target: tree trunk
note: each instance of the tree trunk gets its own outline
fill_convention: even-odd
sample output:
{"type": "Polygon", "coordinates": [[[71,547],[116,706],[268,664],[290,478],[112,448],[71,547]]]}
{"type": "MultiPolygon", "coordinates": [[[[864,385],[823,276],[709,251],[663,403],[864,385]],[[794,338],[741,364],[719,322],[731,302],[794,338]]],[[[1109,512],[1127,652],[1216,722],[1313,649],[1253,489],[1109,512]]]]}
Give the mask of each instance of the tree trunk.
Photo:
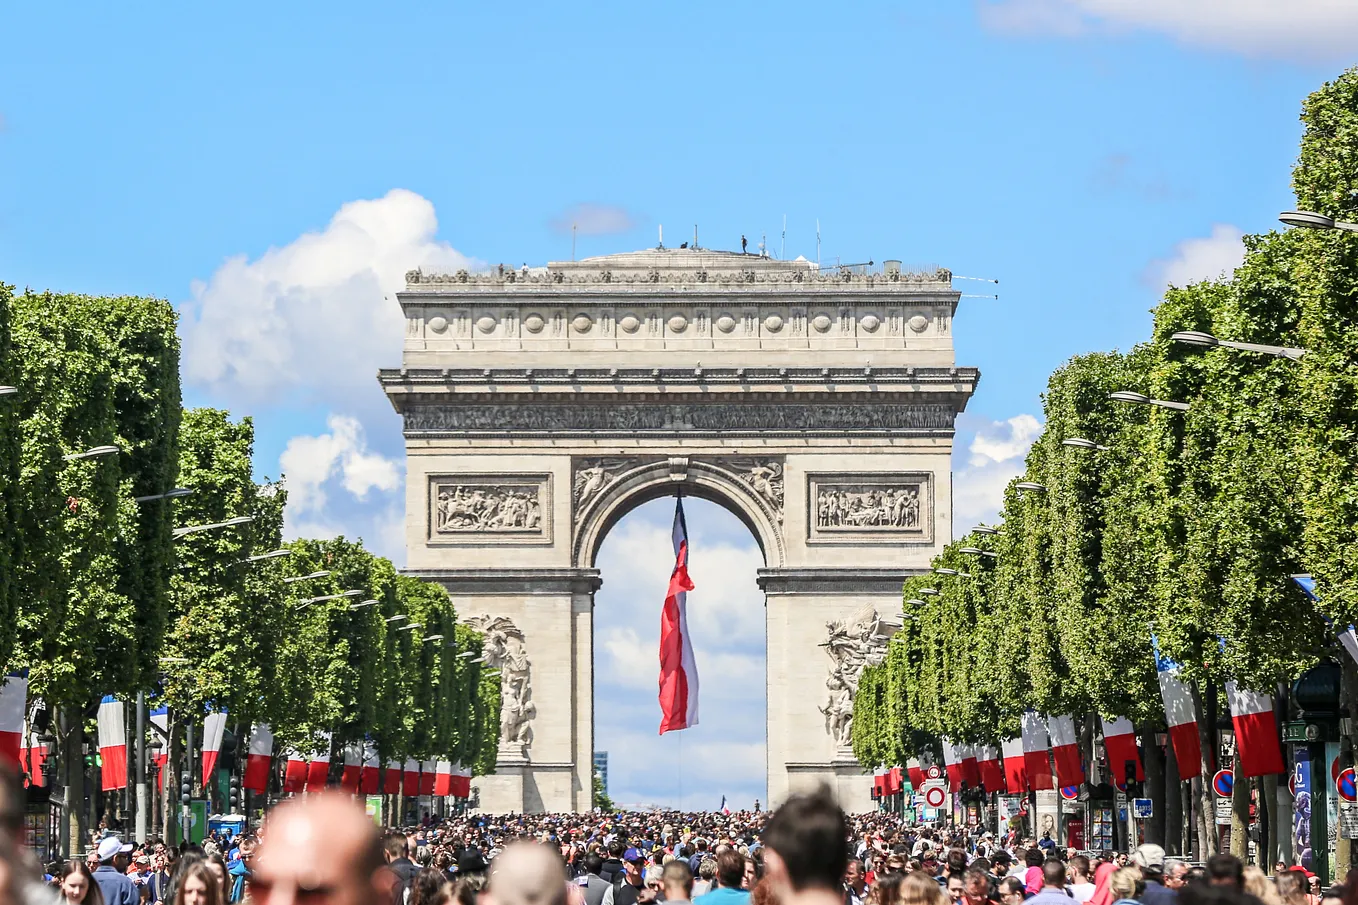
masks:
{"type": "Polygon", "coordinates": [[[1165,769],[1163,752],[1156,742],[1156,732],[1154,728],[1143,728],[1141,734],[1147,796],[1152,800],[1152,816],[1144,825],[1146,841],[1166,847],[1166,818],[1165,769]]]}
{"type": "Polygon", "coordinates": [[[1195,860],[1203,861],[1218,853],[1218,840],[1215,821],[1214,796],[1211,787],[1211,778],[1216,771],[1216,739],[1217,697],[1214,683],[1208,682],[1204,693],[1200,695],[1196,683],[1192,687],[1195,711],[1200,717],[1197,722],[1202,760],[1198,777],[1193,780],[1194,803],[1197,814],[1196,824],[1199,835],[1198,845],[1195,849],[1195,860]]]}
{"type": "Polygon", "coordinates": [[[1244,862],[1248,862],[1249,840],[1249,810],[1253,781],[1243,777],[1238,749],[1233,759],[1233,774],[1235,778],[1231,800],[1232,814],[1230,848],[1231,853],[1244,862]]]}
{"type": "Polygon", "coordinates": [[[1186,821],[1183,808],[1182,785],[1180,781],[1176,755],[1172,745],[1167,742],[1164,773],[1165,830],[1168,853],[1182,856],[1188,850],[1184,843],[1186,821]]]}

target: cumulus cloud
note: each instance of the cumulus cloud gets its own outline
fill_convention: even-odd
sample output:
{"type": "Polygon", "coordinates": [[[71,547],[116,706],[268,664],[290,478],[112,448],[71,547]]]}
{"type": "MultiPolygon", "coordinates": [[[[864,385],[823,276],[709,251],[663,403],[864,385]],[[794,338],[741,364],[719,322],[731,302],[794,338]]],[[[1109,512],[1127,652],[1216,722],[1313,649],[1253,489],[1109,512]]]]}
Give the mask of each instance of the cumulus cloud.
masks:
{"type": "Polygon", "coordinates": [[[1244,260],[1243,232],[1238,228],[1227,224],[1215,224],[1209,236],[1186,239],[1178,244],[1170,257],[1151,262],[1144,275],[1144,281],[1158,289],[1174,286],[1182,287],[1192,283],[1229,276],[1244,260]]]}
{"type": "Polygon", "coordinates": [[[1099,0],[978,0],[978,12],[982,26],[996,31],[1074,37],[1089,34],[1145,31],[1164,34],[1183,44],[1238,53],[1253,57],[1286,59],[1304,63],[1347,64],[1354,62],[1358,55],[1352,36],[1358,32],[1358,4],[1346,0],[1099,0]]]}
{"type": "MultiPolygon", "coordinates": [[[[1024,413],[1002,421],[991,421],[981,426],[966,449],[966,463],[962,468],[955,468],[953,478],[953,524],[955,537],[963,535],[978,523],[994,523],[997,519],[1006,485],[1024,470],[1024,459],[1033,442],[1040,436],[1044,425],[1033,415],[1024,413]]],[[[956,459],[964,453],[959,448],[954,455],[956,459]]]]}
{"type": "Polygon", "coordinates": [[[549,221],[549,225],[553,232],[562,235],[571,235],[573,228],[578,235],[587,236],[613,235],[628,232],[637,226],[637,221],[631,212],[622,206],[587,203],[579,203],[569,208],[549,221]]]}
{"type": "Polygon", "coordinates": [[[356,402],[381,403],[375,372],[381,366],[399,366],[405,321],[394,296],[409,269],[452,270],[479,265],[436,237],[438,223],[432,202],[408,190],[394,189],[381,198],[348,202],[340,207],[323,230],[306,234],[251,261],[243,255],[228,259],[208,281],[194,284],[191,299],[181,307],[184,379],[236,409],[279,402],[317,402],[350,409],[356,402]]]}

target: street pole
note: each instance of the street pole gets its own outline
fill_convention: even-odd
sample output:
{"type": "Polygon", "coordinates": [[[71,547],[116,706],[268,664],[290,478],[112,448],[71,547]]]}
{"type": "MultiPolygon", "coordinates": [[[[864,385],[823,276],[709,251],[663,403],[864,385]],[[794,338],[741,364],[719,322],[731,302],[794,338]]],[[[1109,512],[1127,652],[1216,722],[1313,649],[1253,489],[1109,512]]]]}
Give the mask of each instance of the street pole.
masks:
{"type": "Polygon", "coordinates": [[[187,842],[189,838],[189,823],[191,815],[191,811],[189,799],[191,795],[193,770],[194,725],[192,719],[185,719],[186,742],[185,759],[186,763],[185,774],[187,781],[183,786],[191,791],[183,794],[181,800],[180,837],[181,842],[187,842]]]}
{"type": "Polygon", "coordinates": [[[136,735],[135,740],[136,772],[135,821],[135,838],[138,843],[143,843],[147,840],[149,808],[147,781],[148,776],[146,754],[146,723],[147,715],[144,691],[138,691],[136,703],[136,735]]]}

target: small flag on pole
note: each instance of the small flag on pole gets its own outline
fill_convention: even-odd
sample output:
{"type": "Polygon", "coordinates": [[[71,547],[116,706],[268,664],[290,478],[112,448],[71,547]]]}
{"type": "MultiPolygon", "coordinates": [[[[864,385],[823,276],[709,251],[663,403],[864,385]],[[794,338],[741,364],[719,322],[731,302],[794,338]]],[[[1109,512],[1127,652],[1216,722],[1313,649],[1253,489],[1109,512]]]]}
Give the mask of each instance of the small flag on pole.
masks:
{"type": "Polygon", "coordinates": [[[123,703],[111,695],[107,695],[102,700],[97,713],[97,724],[102,770],[102,791],[109,791],[128,787],[128,777],[125,714],[123,703]]]}

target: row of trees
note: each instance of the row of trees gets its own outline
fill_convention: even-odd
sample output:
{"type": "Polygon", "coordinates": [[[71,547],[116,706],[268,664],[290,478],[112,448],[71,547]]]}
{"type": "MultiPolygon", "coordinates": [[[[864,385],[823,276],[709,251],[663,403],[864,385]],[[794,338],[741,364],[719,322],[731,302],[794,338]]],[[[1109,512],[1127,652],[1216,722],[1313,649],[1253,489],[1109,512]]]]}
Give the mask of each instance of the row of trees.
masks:
{"type": "Polygon", "coordinates": [[[16,389],[0,398],[0,665],[29,671],[30,695],[58,714],[68,787],[81,788],[85,723],[103,694],[131,700],[139,693],[170,708],[176,730],[224,707],[237,727],[267,721],[279,744],[310,752],[320,732],[332,732],[335,747],[371,738],[383,758],[450,759],[486,773],[493,767],[499,712],[499,679],[481,666],[481,635],[461,624],[443,588],[398,574],[390,562],[343,538],[282,543],[284,484],[254,481],[252,423],[213,409],[181,409],[175,312],[164,300],[22,292],[0,284],[0,385],[16,389]],[[284,579],[315,572],[329,573],[296,583],[284,579]],[[186,534],[176,528],[216,525],[186,534]],[[178,486],[192,494],[163,496],[178,486]]]}
{"type": "MultiPolygon", "coordinates": [[[[1152,650],[1152,635],[1201,696],[1200,725],[1225,681],[1271,692],[1325,658],[1338,657],[1333,624],[1358,622],[1358,237],[1342,230],[1293,230],[1246,238],[1246,259],[1232,277],[1171,289],[1155,309],[1152,338],[1129,351],[1078,355],[1052,375],[1043,399],[1046,428],[1027,456],[1026,471],[1006,488],[999,533],[974,532],[949,546],[935,564],[944,573],[913,578],[904,586],[907,620],[883,664],[865,670],[855,702],[854,749],[863,764],[897,764],[943,737],[992,745],[1017,735],[1022,711],[1130,717],[1151,732],[1165,725],[1152,650]],[[1306,349],[1301,360],[1173,341],[1179,331],[1199,331],[1227,340],[1306,349]],[[1108,394],[1126,390],[1191,405],[1188,411],[1114,401],[1108,394]],[[1302,571],[1314,574],[1321,602],[1308,603],[1289,577],[1302,571]]],[[[1305,135],[1293,179],[1299,209],[1322,212],[1344,222],[1358,219],[1358,69],[1313,93],[1304,106],[1305,135]]]]}

